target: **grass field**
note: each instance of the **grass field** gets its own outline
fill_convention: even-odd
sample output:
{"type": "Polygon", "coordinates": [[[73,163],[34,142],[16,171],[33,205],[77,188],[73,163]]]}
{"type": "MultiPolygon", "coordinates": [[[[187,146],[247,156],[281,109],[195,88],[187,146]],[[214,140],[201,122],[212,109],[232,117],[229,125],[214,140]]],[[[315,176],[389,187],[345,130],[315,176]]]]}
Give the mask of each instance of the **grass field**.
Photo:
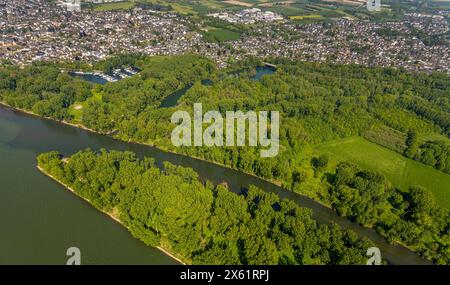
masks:
{"type": "Polygon", "coordinates": [[[320,15],[316,15],[312,14],[313,15],[301,15],[289,16],[290,19],[295,20],[311,19],[324,18],[320,15]]]}
{"type": "Polygon", "coordinates": [[[240,38],[240,34],[237,32],[229,30],[224,28],[214,27],[209,26],[208,28],[207,26],[208,31],[206,33],[208,38],[219,42],[233,40],[237,40],[240,38]]]}
{"type": "Polygon", "coordinates": [[[80,122],[81,122],[82,118],[83,110],[90,100],[91,101],[101,101],[102,99],[102,97],[100,93],[98,93],[94,92],[93,96],[89,98],[86,101],[82,102],[76,102],[70,106],[68,111],[70,115],[72,115],[73,116],[75,121],[80,122]]]}
{"type": "Polygon", "coordinates": [[[431,133],[427,134],[419,134],[419,137],[422,142],[427,141],[443,141],[447,143],[448,144],[450,144],[450,139],[447,137],[437,133],[431,133]]]}
{"type": "Polygon", "coordinates": [[[228,4],[234,5],[241,6],[248,8],[253,6],[254,4],[246,2],[234,0],[225,0],[224,2],[228,4]]]}
{"type": "Polygon", "coordinates": [[[126,10],[134,7],[135,3],[129,1],[126,1],[122,2],[108,3],[100,4],[96,4],[94,7],[94,11],[102,11],[121,10],[126,10]]]}
{"type": "Polygon", "coordinates": [[[331,164],[335,164],[340,161],[349,161],[359,165],[363,168],[377,171],[385,175],[387,179],[393,183],[393,185],[405,191],[412,185],[420,185],[432,191],[438,203],[442,206],[450,208],[450,176],[442,172],[418,162],[407,158],[395,152],[368,141],[360,137],[351,137],[343,139],[320,144],[313,147],[313,152],[317,154],[321,154],[325,153],[329,155],[331,164]]]}

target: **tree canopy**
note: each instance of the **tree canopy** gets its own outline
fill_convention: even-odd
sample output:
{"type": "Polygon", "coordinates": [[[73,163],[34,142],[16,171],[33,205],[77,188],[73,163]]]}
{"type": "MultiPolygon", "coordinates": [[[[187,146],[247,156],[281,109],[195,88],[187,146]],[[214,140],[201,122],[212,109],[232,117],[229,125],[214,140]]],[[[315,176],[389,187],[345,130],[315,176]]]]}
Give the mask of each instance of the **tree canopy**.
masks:
{"type": "Polygon", "coordinates": [[[363,264],[367,261],[366,250],[373,245],[369,240],[359,238],[354,232],[343,230],[336,226],[319,225],[311,217],[311,211],[300,207],[290,200],[282,200],[275,194],[265,192],[253,186],[240,195],[230,192],[225,185],[214,186],[209,182],[203,183],[198,180],[198,174],[189,168],[185,168],[166,163],[162,169],[157,168],[152,158],[139,159],[132,152],[104,151],[97,153],[86,149],[63,161],[60,153],[52,152],[39,155],[38,164],[43,170],[74,190],[76,194],[89,200],[96,208],[111,213],[121,220],[134,236],[152,246],[162,246],[174,253],[188,263],[201,264],[363,264]]]}

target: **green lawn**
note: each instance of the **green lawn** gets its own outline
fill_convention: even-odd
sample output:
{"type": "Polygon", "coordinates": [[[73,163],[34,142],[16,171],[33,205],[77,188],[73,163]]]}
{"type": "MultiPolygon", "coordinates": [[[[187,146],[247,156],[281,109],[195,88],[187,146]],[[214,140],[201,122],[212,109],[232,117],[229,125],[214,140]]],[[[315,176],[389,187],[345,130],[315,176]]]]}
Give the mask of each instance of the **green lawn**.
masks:
{"type": "Polygon", "coordinates": [[[213,39],[214,39],[219,42],[226,41],[234,40],[238,40],[240,38],[240,34],[238,32],[232,31],[224,28],[212,27],[211,26],[207,27],[208,31],[206,33],[208,38],[213,39]]]}
{"type": "Polygon", "coordinates": [[[87,99],[86,101],[82,102],[76,102],[70,106],[68,111],[70,115],[72,115],[74,117],[74,121],[79,122],[83,121],[82,120],[82,118],[83,110],[89,101],[100,101],[102,100],[102,96],[100,93],[94,92],[93,91],[93,96],[87,99]]]}
{"type": "Polygon", "coordinates": [[[320,144],[313,147],[313,152],[317,154],[327,153],[329,155],[331,164],[335,164],[339,161],[349,161],[357,164],[363,168],[377,171],[383,174],[397,187],[406,191],[410,185],[420,185],[432,191],[440,205],[445,207],[450,208],[450,176],[442,172],[418,162],[407,158],[395,152],[368,141],[360,137],[352,137],[320,144]]]}
{"type": "Polygon", "coordinates": [[[126,1],[122,2],[108,3],[96,4],[94,7],[94,11],[102,11],[121,10],[126,10],[130,9],[134,7],[135,3],[129,1],[126,1]]]}

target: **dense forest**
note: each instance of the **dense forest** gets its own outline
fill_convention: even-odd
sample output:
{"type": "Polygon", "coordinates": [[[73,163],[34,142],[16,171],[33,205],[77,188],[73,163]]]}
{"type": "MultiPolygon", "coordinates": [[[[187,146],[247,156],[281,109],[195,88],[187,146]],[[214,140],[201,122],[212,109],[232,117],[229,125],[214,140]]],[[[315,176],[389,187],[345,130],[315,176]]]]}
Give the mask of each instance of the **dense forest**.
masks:
{"type": "Polygon", "coordinates": [[[258,64],[257,60],[250,59],[236,66],[231,66],[230,71],[244,68],[244,72],[239,73],[216,69],[211,61],[194,54],[174,57],[163,57],[123,56],[95,64],[96,69],[108,70],[123,65],[134,65],[142,70],[139,75],[116,82],[95,86],[61,72],[56,64],[38,63],[20,70],[12,66],[0,67],[0,100],[15,107],[31,110],[40,115],[83,124],[87,127],[102,133],[115,133],[117,138],[152,144],[161,148],[203,158],[271,180],[280,181],[286,187],[292,189],[300,172],[304,171],[303,162],[299,156],[304,146],[342,137],[359,135],[447,173],[450,171],[450,156],[447,143],[434,140],[408,140],[408,133],[415,132],[419,134],[439,133],[448,137],[450,133],[450,79],[447,74],[436,73],[429,75],[420,73],[412,74],[402,70],[383,68],[369,68],[351,65],[347,66],[271,60],[279,65],[276,73],[258,80],[252,80],[249,72],[258,64]],[[276,159],[261,159],[256,148],[178,148],[171,145],[170,135],[175,125],[170,123],[170,117],[175,110],[183,109],[192,112],[193,103],[203,103],[204,110],[218,110],[222,112],[233,110],[278,110],[281,114],[281,153],[276,159]],[[159,108],[161,101],[173,92],[192,85],[174,108],[159,108]],[[76,118],[67,110],[74,102],[86,102],[80,118],[76,118]],[[98,94],[101,100],[84,100],[98,94]],[[209,79],[211,84],[202,84],[203,79],[209,79]],[[413,143],[413,147],[406,146],[407,142],[413,143]]]}
{"type": "Polygon", "coordinates": [[[448,138],[450,134],[450,76],[442,73],[411,73],[398,69],[296,62],[280,59],[271,59],[277,66],[276,72],[256,80],[252,78],[256,66],[262,63],[252,58],[218,71],[210,60],[193,54],[173,57],[124,56],[99,63],[94,67],[106,71],[121,65],[133,65],[142,70],[138,75],[105,85],[93,85],[60,72],[59,64],[39,63],[21,69],[11,66],[0,67],[0,100],[15,107],[30,110],[40,115],[81,124],[101,133],[114,133],[115,138],[154,145],[162,149],[202,158],[279,183],[285,188],[307,195],[334,208],[339,214],[376,229],[390,240],[402,243],[416,250],[424,257],[439,263],[449,263],[450,250],[449,233],[449,212],[437,206],[428,190],[409,185],[401,192],[382,176],[345,164],[329,167],[327,157],[313,157],[305,151],[308,146],[329,140],[352,136],[360,136],[445,173],[450,174],[450,156],[448,138]],[[236,111],[278,110],[281,118],[279,155],[274,158],[261,158],[258,147],[174,147],[169,139],[175,126],[169,121],[175,110],[185,110],[192,113],[193,103],[203,103],[203,110],[236,111]],[[191,86],[174,107],[160,108],[161,101],[173,92],[191,86]],[[81,117],[76,117],[68,111],[75,102],[84,102],[81,117]],[[344,174],[349,177],[342,181],[332,178],[344,174]],[[428,207],[420,205],[419,198],[431,203],[428,207]],[[204,79],[209,79],[210,84],[203,84],[204,79]]]}
{"type": "Polygon", "coordinates": [[[139,159],[132,152],[104,151],[97,153],[86,149],[65,160],[56,152],[43,153],[38,158],[38,164],[43,170],[74,190],[76,194],[88,200],[98,209],[110,213],[121,220],[134,236],[151,246],[160,246],[174,253],[188,263],[201,264],[365,264],[367,260],[366,251],[373,244],[365,239],[360,239],[354,232],[341,230],[338,226],[318,225],[311,217],[311,211],[300,207],[290,200],[282,200],[274,193],[269,194],[255,187],[250,187],[246,192],[239,195],[229,191],[225,185],[214,186],[210,183],[201,183],[196,172],[189,168],[178,167],[166,162],[162,170],[155,166],[154,160],[150,158],[139,159]]]}

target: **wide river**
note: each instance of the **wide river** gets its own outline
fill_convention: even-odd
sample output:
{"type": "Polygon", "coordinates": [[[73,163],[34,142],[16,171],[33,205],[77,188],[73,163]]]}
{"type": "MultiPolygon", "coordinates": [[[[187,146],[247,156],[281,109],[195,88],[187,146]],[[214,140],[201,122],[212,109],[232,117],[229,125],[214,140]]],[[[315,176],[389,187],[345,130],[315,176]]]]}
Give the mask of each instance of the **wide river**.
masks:
{"type": "Polygon", "coordinates": [[[322,223],[335,222],[345,228],[349,228],[374,241],[380,249],[382,256],[395,264],[420,264],[425,262],[412,252],[400,246],[393,246],[386,243],[382,237],[372,230],[366,229],[337,216],[333,211],[309,199],[252,176],[210,163],[187,157],[163,152],[151,147],[127,143],[48,120],[13,111],[0,105],[0,264],[65,264],[67,259],[66,250],[73,245],[81,250],[81,260],[83,264],[177,264],[174,260],[156,249],[148,247],[128,233],[126,229],[38,171],[36,167],[36,156],[45,151],[56,150],[69,156],[83,148],[117,150],[129,150],[135,152],[140,156],[152,156],[159,162],[168,161],[178,165],[189,166],[198,172],[201,179],[219,183],[226,181],[233,191],[239,191],[251,184],[255,185],[267,191],[272,191],[284,198],[292,199],[302,206],[313,209],[313,218],[322,223]]]}

